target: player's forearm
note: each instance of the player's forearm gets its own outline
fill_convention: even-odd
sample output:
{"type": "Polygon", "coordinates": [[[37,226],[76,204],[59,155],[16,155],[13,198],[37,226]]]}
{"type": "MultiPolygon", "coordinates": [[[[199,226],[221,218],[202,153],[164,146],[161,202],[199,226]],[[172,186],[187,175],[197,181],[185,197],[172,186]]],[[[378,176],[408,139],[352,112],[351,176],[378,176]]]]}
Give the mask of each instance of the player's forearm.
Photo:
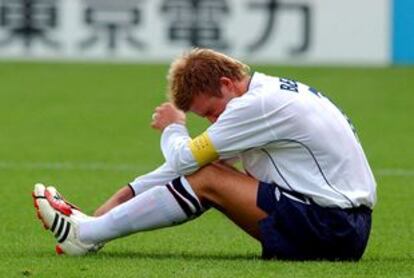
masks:
{"type": "Polygon", "coordinates": [[[155,186],[164,185],[181,175],[177,173],[166,163],[165,163],[159,167],[151,172],[137,177],[134,181],[130,182],[130,186],[133,188],[135,195],[137,195],[155,186]]]}
{"type": "Polygon", "coordinates": [[[94,216],[100,216],[111,210],[113,208],[125,202],[134,197],[134,194],[131,187],[129,186],[124,186],[111,197],[100,207],[94,212],[94,216]]]}
{"type": "Polygon", "coordinates": [[[163,131],[161,139],[161,149],[167,163],[177,174],[182,175],[187,175],[192,173],[199,169],[199,166],[192,153],[189,147],[189,143],[191,139],[185,126],[178,124],[173,124],[166,127],[163,131]]]}

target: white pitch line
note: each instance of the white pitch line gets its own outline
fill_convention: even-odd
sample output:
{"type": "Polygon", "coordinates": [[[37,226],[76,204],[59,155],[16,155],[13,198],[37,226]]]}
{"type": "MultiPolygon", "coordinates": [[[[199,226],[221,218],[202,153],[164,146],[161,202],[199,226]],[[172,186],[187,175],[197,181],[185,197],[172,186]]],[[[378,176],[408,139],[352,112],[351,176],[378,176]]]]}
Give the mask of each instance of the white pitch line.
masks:
{"type": "Polygon", "coordinates": [[[412,169],[391,168],[390,168],[386,168],[382,169],[378,169],[373,171],[375,176],[397,176],[410,177],[414,176],[414,170],[412,169]]]}
{"type": "Polygon", "coordinates": [[[152,169],[149,167],[144,167],[143,165],[127,164],[108,164],[100,162],[20,162],[0,161],[0,170],[64,170],[74,170],[97,171],[149,171],[152,169]]]}
{"type": "MultiPolygon", "coordinates": [[[[0,161],[0,170],[70,170],[99,171],[114,171],[118,172],[127,171],[134,171],[144,173],[152,170],[156,167],[151,168],[151,167],[140,164],[111,164],[99,162],[22,162],[0,161]]],[[[374,169],[374,175],[380,177],[387,176],[391,176],[410,177],[414,176],[414,169],[388,168],[382,168],[378,169],[374,169]]]]}

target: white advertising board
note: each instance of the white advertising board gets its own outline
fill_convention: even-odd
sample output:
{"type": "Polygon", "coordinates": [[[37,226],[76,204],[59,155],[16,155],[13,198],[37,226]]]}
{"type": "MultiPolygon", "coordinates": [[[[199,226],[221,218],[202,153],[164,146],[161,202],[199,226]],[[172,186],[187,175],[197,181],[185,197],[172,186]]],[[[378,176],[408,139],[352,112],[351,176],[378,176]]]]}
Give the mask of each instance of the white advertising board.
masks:
{"type": "Polygon", "coordinates": [[[94,60],[106,59],[120,61],[147,62],[167,62],[184,50],[194,46],[214,48],[243,59],[249,62],[291,64],[386,64],[390,62],[389,46],[390,34],[390,0],[197,0],[32,0],[29,6],[25,0],[0,0],[0,58],[22,58],[94,60]]]}

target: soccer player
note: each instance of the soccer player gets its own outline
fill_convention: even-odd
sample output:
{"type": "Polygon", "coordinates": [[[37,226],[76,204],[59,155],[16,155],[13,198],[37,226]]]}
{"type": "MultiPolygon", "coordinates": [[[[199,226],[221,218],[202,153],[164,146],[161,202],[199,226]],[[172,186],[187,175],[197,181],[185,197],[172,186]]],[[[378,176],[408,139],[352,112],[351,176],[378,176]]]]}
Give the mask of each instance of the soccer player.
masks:
{"type": "Polygon", "coordinates": [[[73,255],[81,255],[99,249],[105,242],[137,232],[180,224],[195,218],[211,207],[218,209],[245,231],[261,243],[263,258],[272,258],[296,260],[318,259],[341,260],[359,260],[366,248],[371,226],[371,212],[376,200],[376,183],[360,143],[348,118],[327,98],[314,88],[290,79],[269,76],[261,73],[250,73],[249,67],[237,60],[209,49],[195,49],[178,58],[172,63],[168,75],[168,93],[171,101],[156,107],[151,126],[161,132],[161,147],[166,163],[154,171],[139,177],[119,191],[97,210],[94,217],[86,216],[63,200],[54,188],[36,184],[33,193],[40,217],[46,228],[52,231],[58,242],[57,251],[73,255]],[[192,139],[187,132],[185,114],[188,110],[207,119],[212,123],[206,131],[192,139]],[[236,160],[240,160],[245,171],[239,171],[231,165],[236,160]]]}

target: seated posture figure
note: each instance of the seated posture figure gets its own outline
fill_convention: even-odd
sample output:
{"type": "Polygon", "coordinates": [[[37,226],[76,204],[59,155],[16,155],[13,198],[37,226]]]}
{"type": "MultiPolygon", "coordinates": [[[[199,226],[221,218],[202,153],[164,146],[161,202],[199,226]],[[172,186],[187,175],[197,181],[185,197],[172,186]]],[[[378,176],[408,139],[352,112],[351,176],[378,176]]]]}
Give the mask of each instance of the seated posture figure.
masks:
{"type": "Polygon", "coordinates": [[[327,98],[314,88],[290,79],[269,76],[258,72],[251,73],[248,66],[237,60],[209,49],[194,49],[177,58],[171,65],[168,74],[168,93],[170,100],[156,108],[152,120],[152,127],[161,132],[161,148],[166,162],[154,171],[139,177],[118,191],[96,211],[94,216],[87,216],[66,202],[53,187],[36,184],[33,194],[38,214],[43,223],[58,239],[57,251],[72,255],[82,255],[99,249],[105,242],[134,233],[180,224],[198,217],[209,208],[217,208],[242,229],[261,243],[263,258],[298,260],[318,259],[339,260],[359,260],[366,248],[371,226],[371,212],[376,200],[376,183],[360,143],[348,118],[327,98]],[[187,131],[185,114],[188,110],[212,123],[201,135],[191,139],[187,131]],[[239,159],[245,171],[236,170],[231,163],[239,159]]]}

